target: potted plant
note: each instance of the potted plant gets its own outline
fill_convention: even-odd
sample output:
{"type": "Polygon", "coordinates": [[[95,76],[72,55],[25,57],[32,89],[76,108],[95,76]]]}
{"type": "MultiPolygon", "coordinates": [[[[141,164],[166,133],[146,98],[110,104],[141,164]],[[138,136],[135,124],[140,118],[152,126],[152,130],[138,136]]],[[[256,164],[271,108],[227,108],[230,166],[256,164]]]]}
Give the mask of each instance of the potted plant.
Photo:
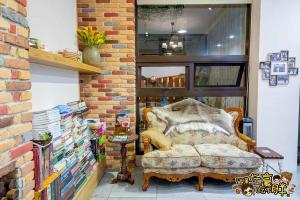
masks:
{"type": "Polygon", "coordinates": [[[100,44],[105,44],[106,40],[106,36],[105,33],[102,33],[98,31],[93,30],[92,27],[88,26],[90,27],[85,27],[81,29],[78,28],[77,33],[78,38],[85,46],[84,50],[83,51],[83,62],[87,64],[94,65],[98,65],[100,62],[100,55],[99,48],[98,48],[100,44]]]}

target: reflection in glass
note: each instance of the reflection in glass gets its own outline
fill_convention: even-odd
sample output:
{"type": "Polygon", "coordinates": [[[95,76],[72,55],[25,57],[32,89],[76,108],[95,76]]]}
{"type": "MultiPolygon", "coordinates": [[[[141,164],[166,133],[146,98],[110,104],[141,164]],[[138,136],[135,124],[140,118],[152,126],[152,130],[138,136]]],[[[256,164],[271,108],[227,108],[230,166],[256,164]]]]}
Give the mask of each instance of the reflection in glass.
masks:
{"type": "Polygon", "coordinates": [[[240,73],[241,66],[196,66],[195,69],[195,85],[196,87],[215,86],[240,86],[239,79],[239,73],[240,73]]]}
{"type": "Polygon", "coordinates": [[[189,5],[138,5],[138,47],[139,55],[186,55],[190,56],[213,55],[245,55],[246,28],[246,13],[247,9],[246,5],[217,5],[213,7],[209,6],[189,5]],[[171,41],[175,38],[176,50],[169,48],[171,41]]]}
{"type": "Polygon", "coordinates": [[[173,66],[165,66],[163,67],[142,67],[142,74],[141,87],[144,88],[184,88],[185,86],[185,67],[179,66],[181,67],[173,66]]]}

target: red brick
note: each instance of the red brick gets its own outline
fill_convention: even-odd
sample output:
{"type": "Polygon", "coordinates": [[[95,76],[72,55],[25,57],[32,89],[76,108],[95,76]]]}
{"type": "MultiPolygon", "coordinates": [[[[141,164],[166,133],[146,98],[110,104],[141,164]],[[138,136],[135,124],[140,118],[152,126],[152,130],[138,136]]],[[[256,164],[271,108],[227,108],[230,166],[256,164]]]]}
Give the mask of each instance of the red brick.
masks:
{"type": "Polygon", "coordinates": [[[127,17],[127,21],[134,21],[134,18],[132,17],[127,17]]]}
{"type": "Polygon", "coordinates": [[[26,49],[29,49],[29,42],[27,38],[19,37],[16,38],[16,43],[15,44],[26,49]]]}
{"type": "Polygon", "coordinates": [[[98,80],[98,83],[112,83],[112,80],[100,79],[102,80],[98,80]]]}
{"type": "Polygon", "coordinates": [[[27,60],[11,59],[5,59],[4,66],[7,67],[12,68],[25,69],[29,69],[29,65],[30,65],[28,61],[27,60]]]}
{"type": "Polygon", "coordinates": [[[106,96],[109,96],[107,97],[112,96],[119,96],[121,94],[117,93],[106,93],[106,96]]]}
{"type": "Polygon", "coordinates": [[[125,58],[120,58],[120,62],[134,62],[134,59],[132,57],[129,57],[125,58]]]}
{"type": "Polygon", "coordinates": [[[32,150],[33,146],[33,145],[31,141],[27,143],[26,143],[15,148],[10,151],[11,157],[13,159],[14,159],[26,153],[31,150],[32,150]]]}
{"type": "Polygon", "coordinates": [[[105,34],[108,35],[118,35],[119,32],[117,31],[105,31],[105,34]]]}
{"type": "Polygon", "coordinates": [[[112,114],[116,114],[120,112],[120,110],[108,109],[110,110],[106,110],[107,113],[112,114]]]}
{"type": "Polygon", "coordinates": [[[78,17],[89,17],[90,16],[89,13],[78,13],[78,17]]]}
{"type": "Polygon", "coordinates": [[[103,57],[112,57],[112,54],[108,53],[101,53],[100,56],[103,57]]]}
{"type": "Polygon", "coordinates": [[[11,91],[22,90],[29,90],[31,87],[31,82],[24,82],[10,81],[6,83],[6,86],[7,90],[11,91]]]}
{"type": "Polygon", "coordinates": [[[127,73],[124,71],[112,71],[112,74],[115,75],[125,75],[127,73]]]}
{"type": "Polygon", "coordinates": [[[104,17],[118,17],[119,16],[118,13],[104,13],[104,17]]]}
{"type": "Polygon", "coordinates": [[[13,117],[11,116],[9,117],[1,118],[0,121],[0,128],[3,128],[9,126],[13,123],[13,117]]]}
{"type": "Polygon", "coordinates": [[[1,177],[8,174],[8,173],[12,172],[15,168],[15,162],[16,161],[12,162],[5,166],[0,168],[0,177],[1,177]]]}
{"type": "Polygon", "coordinates": [[[0,105],[0,115],[4,115],[8,114],[8,106],[6,105],[0,105]]]}
{"type": "Polygon", "coordinates": [[[96,3],[110,3],[110,0],[96,0],[96,3]]]}
{"type": "Polygon", "coordinates": [[[108,101],[112,100],[112,97],[98,97],[98,100],[101,101],[108,101]]]}
{"type": "Polygon", "coordinates": [[[17,2],[26,7],[27,5],[27,0],[17,0],[17,2]]]}
{"type": "Polygon", "coordinates": [[[127,0],[127,3],[134,3],[134,0],[127,0]]]}
{"type": "Polygon", "coordinates": [[[12,70],[11,73],[11,78],[14,79],[18,79],[19,73],[17,70],[12,70]]]}
{"type": "Polygon", "coordinates": [[[92,88],[104,88],[105,86],[105,84],[92,84],[92,88]]]}
{"type": "Polygon", "coordinates": [[[16,25],[14,24],[10,24],[9,32],[10,30],[10,32],[15,34],[16,32],[16,25]]]}
{"type": "Polygon", "coordinates": [[[6,54],[6,55],[10,53],[10,46],[5,44],[0,44],[0,54],[6,54]]]}
{"type": "Polygon", "coordinates": [[[19,92],[13,92],[12,94],[14,102],[15,101],[19,101],[20,99],[21,93],[19,92]]]}
{"type": "Polygon", "coordinates": [[[90,17],[86,18],[82,18],[83,23],[84,22],[91,21],[96,21],[96,18],[93,18],[90,17]]]}
{"type": "Polygon", "coordinates": [[[106,43],[109,44],[116,44],[120,42],[117,40],[107,40],[106,43]]]}
{"type": "Polygon", "coordinates": [[[17,38],[16,36],[6,33],[4,35],[4,41],[11,44],[16,44],[17,38]]]}

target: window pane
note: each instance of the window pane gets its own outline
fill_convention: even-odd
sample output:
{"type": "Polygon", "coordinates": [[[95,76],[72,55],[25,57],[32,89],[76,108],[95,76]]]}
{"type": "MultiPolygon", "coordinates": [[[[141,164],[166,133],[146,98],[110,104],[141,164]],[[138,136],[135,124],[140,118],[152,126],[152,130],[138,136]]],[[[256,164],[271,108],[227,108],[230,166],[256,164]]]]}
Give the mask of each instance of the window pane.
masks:
{"type": "Polygon", "coordinates": [[[179,66],[166,66],[162,67],[142,67],[141,70],[142,74],[141,85],[142,88],[185,88],[185,76],[186,78],[185,71],[185,67],[179,66]]]}
{"type": "Polygon", "coordinates": [[[217,5],[213,7],[209,6],[173,5],[158,6],[144,5],[138,5],[138,47],[139,55],[185,55],[189,56],[212,55],[245,55],[246,26],[246,19],[247,5],[217,5]]]}
{"type": "Polygon", "coordinates": [[[195,85],[196,87],[217,86],[240,86],[241,79],[241,75],[243,75],[243,67],[239,66],[201,66],[199,65],[195,67],[195,85]],[[241,73],[240,77],[239,73],[241,73]],[[242,70],[241,72],[239,71],[242,70]]]}

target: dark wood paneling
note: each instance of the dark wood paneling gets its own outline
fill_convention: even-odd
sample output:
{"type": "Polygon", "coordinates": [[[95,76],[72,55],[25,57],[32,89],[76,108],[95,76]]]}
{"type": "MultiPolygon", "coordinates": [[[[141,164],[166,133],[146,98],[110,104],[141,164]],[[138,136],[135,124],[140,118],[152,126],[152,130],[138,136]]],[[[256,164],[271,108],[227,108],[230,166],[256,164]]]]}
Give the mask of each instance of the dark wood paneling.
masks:
{"type": "Polygon", "coordinates": [[[217,55],[213,56],[138,56],[136,60],[137,64],[146,63],[244,63],[248,62],[248,56],[242,55],[225,55],[227,56],[220,55],[217,55]]]}
{"type": "Polygon", "coordinates": [[[146,89],[148,88],[138,89],[137,87],[137,96],[142,97],[150,97],[148,96],[157,97],[167,96],[182,97],[197,97],[204,96],[215,97],[219,97],[228,96],[226,97],[233,96],[246,96],[247,92],[247,89],[245,88],[222,87],[221,87],[217,87],[213,88],[194,88],[193,90],[179,89],[174,89],[164,88],[166,89],[158,88],[152,88],[146,89]]]}

